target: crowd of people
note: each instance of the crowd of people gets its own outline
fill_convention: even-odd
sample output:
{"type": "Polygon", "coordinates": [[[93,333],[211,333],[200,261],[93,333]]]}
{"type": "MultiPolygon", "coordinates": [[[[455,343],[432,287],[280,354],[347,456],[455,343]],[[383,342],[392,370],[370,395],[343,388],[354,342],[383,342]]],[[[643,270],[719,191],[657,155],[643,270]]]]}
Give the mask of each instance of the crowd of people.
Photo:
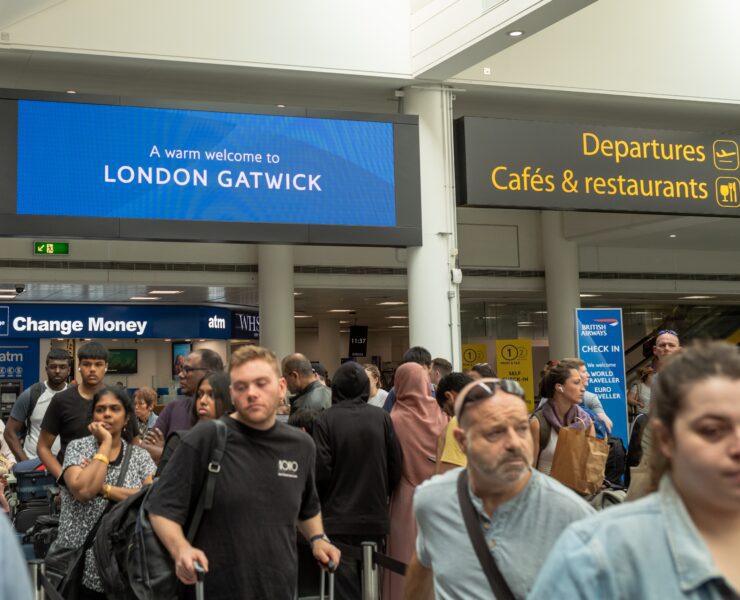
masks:
{"type": "MultiPolygon", "coordinates": [[[[47,379],[21,394],[3,435],[15,460],[42,462],[62,486],[59,533],[48,554],[47,573],[71,598],[106,598],[90,542],[100,519],[113,504],[152,484],[145,507],[155,532],[172,559],[181,597],[193,597],[197,562],[204,568],[206,598],[295,598],[301,554],[335,572],[337,599],[363,598],[360,562],[343,549],[373,541],[379,552],[407,565],[405,576],[386,568],[380,596],[385,600],[501,598],[740,598],[740,351],[725,342],[703,342],[682,349],[676,331],[658,331],[651,367],[643,369],[629,393],[641,453],[629,477],[628,500],[604,511],[553,469],[565,432],[609,440],[613,422],[597,396],[589,392],[587,365],[575,358],[552,359],[543,369],[536,408],[530,411],[518,382],[497,379],[490,365],[475,365],[464,374],[419,346],[405,352],[390,389],[384,391],[378,366],[346,362],[331,375],[298,352],[280,360],[267,349],[248,345],[233,352],[226,369],[219,354],[203,348],[185,357],[179,375],[183,395],[155,415],[155,390],[140,387],[131,399],[123,388],[104,386],[107,352],[97,341],[79,347],[77,385],[68,387],[70,358],[54,350],[47,356],[47,379]],[[190,536],[189,527],[209,471],[220,424],[226,424],[226,446],[215,485],[214,504],[190,536]],[[74,582],[64,575],[57,558],[70,547],[84,550],[84,565],[74,582]]],[[[23,577],[2,578],[9,598],[29,598],[23,577]]],[[[3,546],[12,545],[2,529],[3,546]]]]}

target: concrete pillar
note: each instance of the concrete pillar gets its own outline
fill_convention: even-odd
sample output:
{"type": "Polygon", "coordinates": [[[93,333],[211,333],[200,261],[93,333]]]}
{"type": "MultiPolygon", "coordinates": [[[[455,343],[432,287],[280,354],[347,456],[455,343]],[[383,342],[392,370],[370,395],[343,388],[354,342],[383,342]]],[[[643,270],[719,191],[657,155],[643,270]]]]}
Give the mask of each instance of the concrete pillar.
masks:
{"type": "Polygon", "coordinates": [[[260,328],[260,344],[272,350],[280,360],[285,356],[295,351],[294,298],[294,258],[292,246],[276,245],[260,245],[258,249],[258,277],[260,328]]]}
{"type": "MultiPolygon", "coordinates": [[[[318,322],[318,333],[319,351],[317,357],[308,357],[312,360],[319,360],[327,369],[331,378],[340,365],[340,357],[342,356],[339,319],[333,318],[320,318],[318,322]]],[[[346,357],[348,348],[343,353],[346,357]]]]}
{"type": "Polygon", "coordinates": [[[578,243],[569,241],[563,235],[563,213],[556,211],[541,211],[542,248],[545,268],[548,334],[549,339],[550,357],[556,359],[577,356],[575,345],[575,320],[574,309],[580,307],[578,254],[578,243]]]}
{"type": "Polygon", "coordinates": [[[409,248],[407,272],[408,280],[409,345],[426,347],[433,356],[447,358],[459,370],[461,365],[459,285],[451,282],[451,270],[456,267],[457,245],[456,207],[454,185],[454,168],[452,134],[452,94],[449,87],[442,85],[411,86],[404,90],[403,113],[419,115],[421,196],[422,204],[422,247],[409,248]]]}

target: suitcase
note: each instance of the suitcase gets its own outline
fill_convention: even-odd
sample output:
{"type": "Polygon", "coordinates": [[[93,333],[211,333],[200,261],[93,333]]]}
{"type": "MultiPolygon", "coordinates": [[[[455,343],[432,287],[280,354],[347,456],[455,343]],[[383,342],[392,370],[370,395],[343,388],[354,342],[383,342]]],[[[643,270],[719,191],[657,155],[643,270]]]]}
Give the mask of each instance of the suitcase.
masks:
{"type": "Polygon", "coordinates": [[[48,500],[49,490],[56,487],[56,482],[53,476],[42,466],[36,469],[25,470],[19,467],[22,463],[13,468],[16,481],[16,489],[17,499],[20,506],[32,500],[48,500]]]}
{"type": "Polygon", "coordinates": [[[38,500],[31,500],[20,505],[15,512],[14,521],[15,530],[21,533],[25,533],[35,525],[38,518],[45,515],[50,515],[52,511],[49,499],[46,498],[38,500]]]}

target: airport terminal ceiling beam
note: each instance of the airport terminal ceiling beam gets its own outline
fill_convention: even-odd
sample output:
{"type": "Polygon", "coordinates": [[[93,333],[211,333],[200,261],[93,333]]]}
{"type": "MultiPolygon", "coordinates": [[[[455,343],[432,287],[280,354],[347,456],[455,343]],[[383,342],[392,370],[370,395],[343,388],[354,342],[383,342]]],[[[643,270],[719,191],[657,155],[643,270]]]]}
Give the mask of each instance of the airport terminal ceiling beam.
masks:
{"type": "Polygon", "coordinates": [[[443,81],[511,46],[523,37],[512,37],[507,33],[513,30],[524,31],[527,38],[596,1],[595,0],[435,0],[413,14],[411,38],[413,76],[418,79],[443,81]]]}
{"type": "Polygon", "coordinates": [[[613,214],[605,215],[567,215],[564,220],[564,232],[567,239],[582,244],[607,245],[611,242],[646,234],[664,234],[698,226],[704,226],[709,222],[722,222],[722,217],[667,217],[663,215],[658,216],[628,215],[617,215],[613,214]],[[589,219],[588,224],[577,222],[589,219]]]}

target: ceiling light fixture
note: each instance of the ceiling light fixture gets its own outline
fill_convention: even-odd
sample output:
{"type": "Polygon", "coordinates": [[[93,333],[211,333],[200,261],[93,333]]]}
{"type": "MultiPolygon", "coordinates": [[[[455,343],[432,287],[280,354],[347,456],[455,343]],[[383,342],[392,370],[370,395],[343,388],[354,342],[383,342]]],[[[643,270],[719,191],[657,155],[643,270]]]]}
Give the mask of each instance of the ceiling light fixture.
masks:
{"type": "Polygon", "coordinates": [[[678,236],[675,234],[669,234],[669,238],[675,238],[678,236]]]}
{"type": "Polygon", "coordinates": [[[0,289],[0,293],[10,293],[15,294],[17,293],[15,289],[16,288],[9,288],[5,289],[0,289]]]}
{"type": "Polygon", "coordinates": [[[389,319],[408,319],[408,316],[396,315],[392,315],[394,316],[387,316],[384,318],[389,319]]]}
{"type": "Polygon", "coordinates": [[[130,297],[130,300],[139,301],[152,301],[161,300],[161,298],[160,297],[150,296],[133,296],[135,297],[130,297]]]}
{"type": "Polygon", "coordinates": [[[583,293],[579,294],[580,298],[588,298],[599,297],[602,295],[598,294],[586,293],[583,293]]]}
{"type": "Polygon", "coordinates": [[[524,31],[520,30],[513,30],[506,33],[511,37],[521,37],[524,33],[524,31]]]}
{"type": "Polygon", "coordinates": [[[17,295],[13,294],[0,294],[0,299],[15,299],[17,295]]]}
{"type": "Polygon", "coordinates": [[[393,325],[389,327],[392,329],[403,329],[408,328],[408,325],[393,325]]]}
{"type": "Polygon", "coordinates": [[[520,326],[533,326],[534,324],[533,322],[529,321],[520,321],[522,322],[517,322],[517,325],[520,326]]]}
{"type": "Polygon", "coordinates": [[[352,309],[330,309],[330,310],[326,312],[333,313],[351,313],[356,312],[352,309]]]}
{"type": "Polygon", "coordinates": [[[276,107],[280,108],[284,108],[287,106],[284,104],[276,104],[276,107]]]}
{"type": "Polygon", "coordinates": [[[350,321],[348,320],[341,320],[340,319],[339,324],[350,324],[350,321]]]}
{"type": "Polygon", "coordinates": [[[386,301],[376,304],[379,306],[397,306],[406,305],[407,303],[403,301],[386,301]]]}
{"type": "Polygon", "coordinates": [[[69,94],[75,94],[77,93],[76,90],[67,90],[66,93],[69,94]]]}
{"type": "Polygon", "coordinates": [[[692,295],[688,296],[681,297],[678,299],[696,300],[711,299],[715,298],[715,296],[707,295],[692,295]]]}
{"type": "Polygon", "coordinates": [[[298,319],[307,318],[311,318],[311,315],[294,315],[294,318],[298,319]]]}
{"type": "Polygon", "coordinates": [[[184,290],[152,290],[147,293],[150,294],[172,295],[174,295],[184,293],[184,290]]]}
{"type": "Polygon", "coordinates": [[[300,296],[304,294],[301,292],[293,292],[294,297],[295,296],[300,296]]]}

